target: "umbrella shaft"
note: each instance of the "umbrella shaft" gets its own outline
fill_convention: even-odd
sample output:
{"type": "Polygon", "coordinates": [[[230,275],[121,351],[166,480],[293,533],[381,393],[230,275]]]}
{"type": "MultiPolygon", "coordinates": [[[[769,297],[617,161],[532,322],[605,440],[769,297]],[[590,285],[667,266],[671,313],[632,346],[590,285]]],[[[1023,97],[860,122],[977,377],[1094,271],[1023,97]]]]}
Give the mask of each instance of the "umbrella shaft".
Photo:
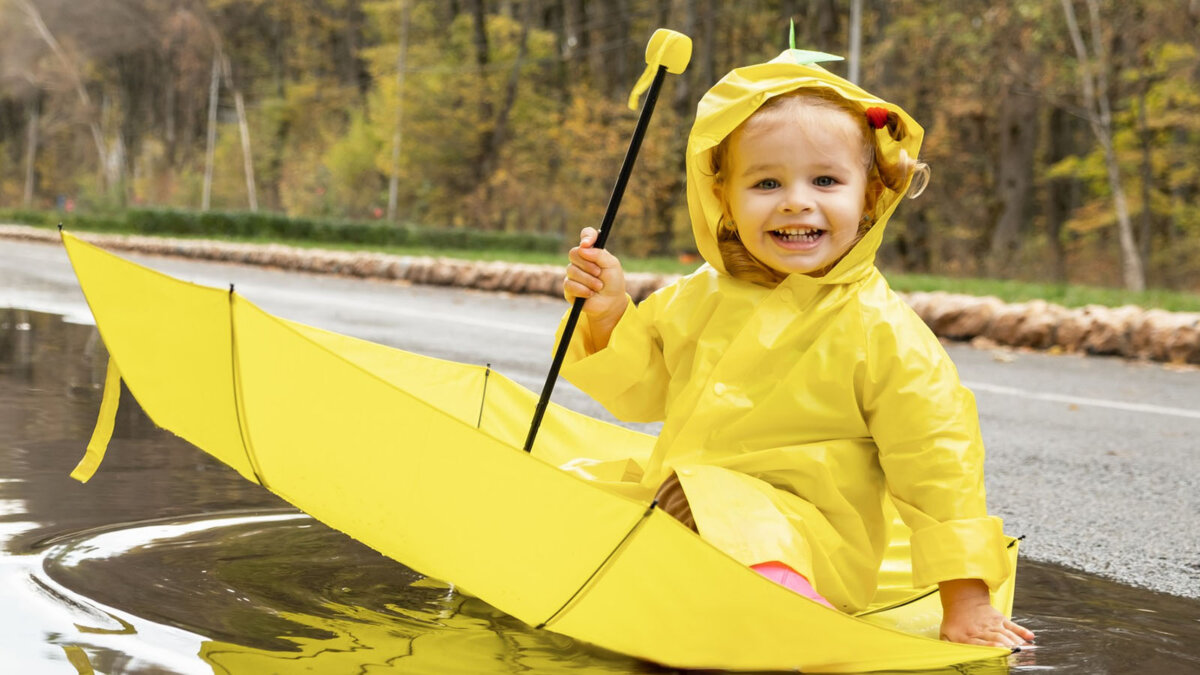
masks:
{"type": "MultiPolygon", "coordinates": [[[[603,248],[621,202],[664,78],[667,71],[665,66],[660,66],[649,89],[619,174],[613,188],[594,248],[603,248]]],[[[558,346],[534,414],[524,447],[525,452],[531,452],[538,431],[574,331],[580,317],[585,299],[576,297],[559,341],[558,346]]]]}

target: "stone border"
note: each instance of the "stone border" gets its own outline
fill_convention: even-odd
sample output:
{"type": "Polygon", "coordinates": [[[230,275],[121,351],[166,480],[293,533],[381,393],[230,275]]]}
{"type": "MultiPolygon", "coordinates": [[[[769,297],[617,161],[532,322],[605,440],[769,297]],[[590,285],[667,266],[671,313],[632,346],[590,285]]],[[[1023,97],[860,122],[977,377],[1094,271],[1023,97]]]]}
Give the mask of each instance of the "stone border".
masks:
{"type": "Polygon", "coordinates": [[[971,340],[981,347],[989,344],[1075,353],[1118,356],[1167,362],[1175,364],[1200,364],[1200,313],[1172,312],[1129,305],[1113,308],[1091,304],[1082,308],[1067,308],[1041,300],[1008,304],[995,297],[979,297],[939,292],[905,294],[907,302],[938,336],[956,340],[971,340]]]}
{"type": "MultiPolygon", "coordinates": [[[[1008,304],[995,297],[981,297],[941,292],[915,292],[901,295],[938,336],[954,340],[971,340],[979,344],[1148,359],[1178,364],[1200,364],[1200,313],[1171,312],[1128,305],[1116,308],[1094,305],[1071,309],[1040,300],[1008,304]]],[[[467,261],[455,259],[307,249],[271,244],[266,245],[125,235],[76,233],[80,238],[112,250],[266,266],[320,274],[400,280],[413,283],[554,296],[561,296],[563,266],[467,261]]],[[[679,277],[672,275],[629,273],[626,278],[630,294],[636,302],[679,277]]],[[[59,242],[58,232],[43,228],[0,224],[0,238],[59,242]]]]}

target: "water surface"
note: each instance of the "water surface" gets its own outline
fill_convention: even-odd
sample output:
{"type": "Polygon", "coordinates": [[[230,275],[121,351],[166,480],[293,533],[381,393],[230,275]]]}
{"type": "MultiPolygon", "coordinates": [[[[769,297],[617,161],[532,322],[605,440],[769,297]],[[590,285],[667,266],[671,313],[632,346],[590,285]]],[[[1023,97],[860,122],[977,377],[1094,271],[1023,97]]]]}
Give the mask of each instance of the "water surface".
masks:
{"type": "MultiPolygon", "coordinates": [[[[6,672],[197,673],[326,672],[497,673],[650,673],[670,671],[528,626],[447,584],[422,576],[307,517],[151,423],[124,391],[114,436],[102,468],[85,487],[67,477],[84,450],[99,405],[106,355],[93,327],[62,322],[56,315],[0,308],[0,664],[6,672]]],[[[975,664],[941,672],[1200,673],[1200,602],[1139,590],[1051,566],[1021,562],[1014,614],[1038,634],[1038,647],[995,662],[975,664]]]]}

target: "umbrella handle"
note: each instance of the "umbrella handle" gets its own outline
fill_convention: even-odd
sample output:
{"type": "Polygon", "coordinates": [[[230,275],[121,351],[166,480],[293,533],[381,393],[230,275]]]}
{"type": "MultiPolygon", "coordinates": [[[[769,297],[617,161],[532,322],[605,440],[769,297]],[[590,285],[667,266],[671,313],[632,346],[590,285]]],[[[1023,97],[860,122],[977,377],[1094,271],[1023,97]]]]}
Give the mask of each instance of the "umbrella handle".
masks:
{"type": "MultiPolygon", "coordinates": [[[[682,73],[691,55],[691,42],[689,38],[673,31],[659,29],[652,37],[647,48],[647,73],[653,72],[653,78],[621,168],[613,188],[594,248],[603,249],[621,201],[666,73],[682,73]]],[[[531,452],[542,420],[556,382],[572,336],[580,317],[585,299],[577,296],[574,301],[538,402],[524,446],[525,452],[531,452]]],[[[640,80],[634,89],[635,95],[643,85],[640,80]]]]}

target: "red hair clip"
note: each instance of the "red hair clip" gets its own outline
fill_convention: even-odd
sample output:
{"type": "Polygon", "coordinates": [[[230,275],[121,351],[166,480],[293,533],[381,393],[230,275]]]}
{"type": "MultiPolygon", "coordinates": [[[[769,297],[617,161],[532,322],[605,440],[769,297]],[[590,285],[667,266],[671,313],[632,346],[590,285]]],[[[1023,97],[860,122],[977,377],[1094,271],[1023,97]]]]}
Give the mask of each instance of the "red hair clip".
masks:
{"type": "Polygon", "coordinates": [[[865,113],[870,126],[875,129],[883,129],[887,124],[889,112],[885,108],[877,107],[871,107],[866,109],[865,113]]]}

